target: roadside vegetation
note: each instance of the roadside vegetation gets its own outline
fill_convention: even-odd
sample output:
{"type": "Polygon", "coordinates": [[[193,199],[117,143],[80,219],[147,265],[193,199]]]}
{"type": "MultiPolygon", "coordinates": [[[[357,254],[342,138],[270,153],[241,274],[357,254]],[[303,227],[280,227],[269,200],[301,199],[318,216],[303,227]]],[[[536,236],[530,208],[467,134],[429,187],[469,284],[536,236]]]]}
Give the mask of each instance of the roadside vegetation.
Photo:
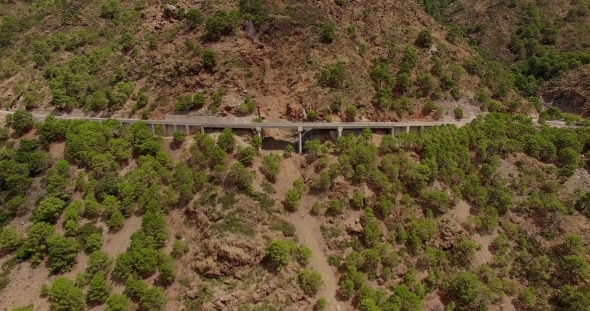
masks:
{"type": "MultiPolygon", "coordinates": [[[[323,223],[321,230],[330,248],[328,262],[339,269],[338,291],[342,298],[361,310],[420,310],[436,290],[450,297],[448,310],[484,310],[510,296],[519,310],[572,310],[569,306],[590,307],[584,283],[589,270],[586,235],[565,222],[587,222],[588,193],[563,187],[563,182],[586,165],[584,156],[590,139],[588,128],[567,129],[542,125],[538,128],[525,116],[492,113],[460,128],[449,126],[429,129],[421,134],[384,135],[379,145],[372,144],[373,133],[367,129],[358,136],[342,136],[333,142],[307,141],[305,145],[314,174],[294,181],[283,197],[273,200],[274,183],[280,176],[281,155],[244,152],[248,147],[237,146],[233,132],[227,130],[216,140],[205,134],[196,134],[184,160],[177,162],[163,149],[163,138],[153,135],[141,121],[127,128],[114,121],[98,122],[57,120],[49,116],[44,123],[35,125],[34,137],[5,141],[2,150],[2,196],[0,249],[12,264],[2,266],[2,283],[10,285],[9,271],[25,260],[36,266],[44,264],[59,277],[40,288],[55,310],[82,310],[85,305],[106,303],[113,311],[134,304],[154,311],[164,308],[166,287],[179,281],[178,262],[194,245],[170,240],[171,233],[166,221],[167,214],[180,207],[189,215],[197,210],[185,204],[197,197],[196,206],[211,214],[213,206],[225,206],[224,223],[211,223],[214,232],[252,238],[259,236],[261,228],[248,227],[244,212],[234,208],[240,202],[255,202],[270,219],[305,207],[323,223]],[[129,249],[113,258],[101,250],[105,224],[112,231],[120,230],[127,217],[142,214],[141,227],[132,235],[129,249]],[[475,256],[483,247],[474,239],[474,234],[493,237],[490,260],[481,263],[475,256]],[[449,218],[459,200],[471,205],[470,216],[465,224],[449,218]],[[60,275],[77,267],[80,252],[88,256],[87,267],[71,280],[60,275]],[[52,158],[47,147],[64,140],[67,159],[52,158]],[[11,220],[29,214],[31,222],[23,234],[10,225],[11,220]],[[349,219],[337,215],[360,214],[360,230],[348,229],[349,219]],[[45,190],[32,201],[30,189],[38,178],[45,190]],[[267,177],[260,193],[252,184],[257,173],[267,177]],[[137,167],[123,175],[117,174],[128,161],[136,161],[137,167]],[[113,284],[125,284],[124,296],[111,294],[113,284]],[[513,163],[515,169],[508,174],[501,168],[504,162],[513,163]],[[254,160],[264,163],[258,173],[249,167],[254,160]],[[301,205],[305,196],[313,196],[313,206],[301,205]],[[341,193],[342,180],[355,191],[341,193]],[[157,274],[158,283],[151,285],[144,281],[157,274]],[[232,192],[221,196],[220,189],[232,192]],[[170,252],[163,251],[170,244],[170,252]]],[[[309,268],[312,250],[296,242],[294,228],[287,222],[274,222],[267,227],[280,234],[267,242],[258,266],[266,266],[268,275],[295,272],[292,280],[304,295],[314,297],[323,287],[325,276],[309,268]]],[[[201,266],[196,270],[202,277],[212,272],[201,266]]]]}

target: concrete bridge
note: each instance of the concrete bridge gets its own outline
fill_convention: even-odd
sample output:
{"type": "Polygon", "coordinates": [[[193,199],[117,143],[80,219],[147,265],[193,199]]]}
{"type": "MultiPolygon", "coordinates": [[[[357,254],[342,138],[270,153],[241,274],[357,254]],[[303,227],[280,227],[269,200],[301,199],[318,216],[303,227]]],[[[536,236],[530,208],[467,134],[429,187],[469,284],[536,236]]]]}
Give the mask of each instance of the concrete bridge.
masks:
{"type": "MultiPolygon", "coordinates": [[[[393,137],[397,134],[410,132],[419,133],[425,128],[438,126],[448,124],[453,124],[457,126],[463,126],[472,120],[466,120],[442,122],[414,122],[410,121],[402,122],[338,122],[334,123],[320,122],[281,122],[257,123],[253,122],[247,123],[205,122],[184,121],[180,120],[146,120],[118,118],[113,119],[119,121],[125,126],[129,126],[134,123],[145,122],[155,135],[157,127],[161,127],[164,136],[171,136],[173,132],[178,131],[182,132],[187,135],[192,135],[198,132],[205,133],[205,129],[247,129],[256,130],[260,137],[263,129],[282,129],[297,130],[299,135],[298,144],[298,152],[302,153],[302,136],[306,130],[336,130],[339,138],[344,130],[357,130],[365,128],[387,130],[393,137]]],[[[55,119],[86,120],[101,122],[109,119],[107,118],[82,117],[66,116],[55,116],[55,119]]],[[[41,122],[45,119],[46,115],[33,114],[34,121],[41,122]]]]}

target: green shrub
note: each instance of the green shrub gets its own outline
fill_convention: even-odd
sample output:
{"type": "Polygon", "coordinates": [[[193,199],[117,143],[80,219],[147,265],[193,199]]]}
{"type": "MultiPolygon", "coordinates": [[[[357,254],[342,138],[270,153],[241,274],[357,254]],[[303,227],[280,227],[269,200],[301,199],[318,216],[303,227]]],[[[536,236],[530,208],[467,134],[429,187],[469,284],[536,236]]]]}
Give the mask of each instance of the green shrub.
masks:
{"type": "Polygon", "coordinates": [[[454,114],[455,119],[459,120],[463,118],[464,114],[462,107],[456,107],[453,112],[454,114]]]}
{"type": "Polygon", "coordinates": [[[200,109],[204,105],[205,99],[203,95],[198,93],[199,94],[195,94],[192,98],[190,95],[184,95],[179,97],[176,104],[175,105],[175,110],[180,111],[189,111],[195,109],[200,109]]]}
{"type": "Polygon", "coordinates": [[[277,270],[281,270],[285,266],[288,264],[291,259],[291,252],[293,245],[289,242],[282,240],[275,240],[271,242],[267,248],[266,254],[270,264],[273,268],[277,270]]]}
{"type": "Polygon", "coordinates": [[[100,302],[104,302],[109,296],[111,288],[110,284],[106,281],[106,272],[97,272],[91,280],[89,284],[88,292],[87,293],[87,297],[89,301],[100,302]]]}
{"type": "Polygon", "coordinates": [[[423,29],[419,34],[416,43],[419,47],[428,48],[432,45],[433,41],[433,39],[431,31],[427,29],[423,29]]]}
{"type": "Polygon", "coordinates": [[[257,153],[255,149],[249,146],[247,147],[238,147],[238,158],[239,162],[245,166],[250,166],[253,164],[256,153],[257,153]]]}
{"type": "Polygon", "coordinates": [[[80,248],[78,242],[73,238],[65,238],[58,235],[53,235],[47,239],[47,245],[49,257],[49,270],[53,272],[62,272],[70,270],[74,265],[76,261],[77,252],[80,248]]]}
{"type": "Polygon", "coordinates": [[[318,291],[323,282],[321,275],[317,271],[302,270],[298,275],[298,283],[300,287],[306,295],[310,296],[314,296],[318,291]]]}
{"type": "Polygon", "coordinates": [[[339,62],[334,65],[330,66],[324,70],[320,72],[317,76],[318,82],[320,86],[338,89],[346,88],[346,82],[348,78],[348,73],[346,69],[346,64],[343,62],[339,62]]]}
{"type": "Polygon", "coordinates": [[[184,133],[179,131],[175,131],[173,134],[173,143],[179,145],[183,143],[185,139],[185,135],[184,133]]]}
{"type": "Polygon", "coordinates": [[[101,5],[100,17],[102,18],[109,19],[114,19],[118,17],[121,11],[121,5],[118,0],[107,0],[106,2],[101,5]]]}
{"type": "Polygon", "coordinates": [[[304,266],[308,265],[310,261],[312,255],[312,251],[307,247],[303,245],[301,245],[301,246],[295,249],[294,252],[294,256],[298,263],[304,266]]]}
{"type": "Polygon", "coordinates": [[[202,23],[203,19],[201,14],[200,11],[194,8],[192,8],[182,15],[185,21],[186,26],[190,29],[194,29],[200,25],[202,23]]]}
{"type": "Polygon", "coordinates": [[[245,101],[238,106],[238,111],[242,114],[249,114],[253,113],[256,109],[256,104],[250,97],[246,97],[245,101]]]}
{"type": "Polygon", "coordinates": [[[333,199],[330,203],[328,208],[327,210],[327,214],[332,216],[336,216],[342,214],[343,210],[342,204],[340,200],[338,199],[333,199]]]}
{"type": "Polygon", "coordinates": [[[289,189],[285,194],[285,198],[284,203],[285,207],[287,210],[292,212],[297,211],[299,205],[299,201],[301,197],[300,193],[295,189],[289,189]]]}
{"type": "Polygon", "coordinates": [[[217,10],[212,16],[208,18],[206,22],[204,38],[210,41],[217,41],[223,36],[232,35],[237,27],[239,19],[238,13],[234,11],[226,12],[227,11],[217,10]]]}
{"type": "Polygon", "coordinates": [[[17,110],[12,116],[11,127],[17,134],[21,135],[29,131],[33,126],[34,122],[32,116],[32,114],[26,111],[22,110],[17,110]]]}
{"type": "Polygon", "coordinates": [[[266,177],[270,182],[275,182],[279,172],[280,172],[280,165],[282,161],[282,158],[277,154],[268,154],[270,155],[266,155],[263,159],[263,164],[262,162],[261,170],[266,177]]]}
{"type": "Polygon", "coordinates": [[[217,55],[214,50],[210,49],[206,49],[203,53],[203,68],[207,70],[214,70],[217,65],[218,59],[217,55]]]}
{"type": "Polygon", "coordinates": [[[232,129],[224,129],[222,133],[218,138],[217,142],[217,146],[227,152],[231,153],[234,149],[236,145],[236,140],[231,130],[232,129]]]}
{"type": "Polygon", "coordinates": [[[49,295],[50,297],[52,310],[59,311],[81,311],[85,309],[84,295],[82,289],[74,285],[73,281],[61,276],[56,278],[52,284],[49,295]]]}
{"type": "Polygon", "coordinates": [[[188,243],[183,242],[179,240],[175,240],[171,254],[171,256],[178,259],[179,258],[183,255],[189,251],[189,247],[188,243]]]}
{"type": "Polygon", "coordinates": [[[336,38],[335,24],[331,22],[324,24],[321,34],[321,41],[325,43],[332,43],[336,38]]]}
{"type": "Polygon", "coordinates": [[[260,26],[262,23],[268,19],[268,15],[267,8],[268,6],[265,0],[239,0],[239,9],[242,14],[244,19],[253,21],[256,26],[260,26]]]}
{"type": "Polygon", "coordinates": [[[124,295],[115,294],[106,299],[106,303],[107,307],[104,311],[128,311],[130,310],[128,306],[129,301],[128,300],[124,295]]]}

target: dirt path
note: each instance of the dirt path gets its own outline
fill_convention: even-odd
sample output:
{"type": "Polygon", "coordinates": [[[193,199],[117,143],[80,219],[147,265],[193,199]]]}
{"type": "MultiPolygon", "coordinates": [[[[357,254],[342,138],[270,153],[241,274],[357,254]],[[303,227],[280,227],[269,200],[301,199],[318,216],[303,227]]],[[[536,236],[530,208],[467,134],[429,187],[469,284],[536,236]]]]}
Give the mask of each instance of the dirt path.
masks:
{"type": "MultiPolygon", "coordinates": [[[[289,214],[289,220],[295,226],[297,237],[300,243],[310,248],[313,254],[310,262],[307,268],[321,274],[323,281],[323,285],[316,296],[317,298],[324,297],[328,303],[327,311],[335,311],[344,310],[343,304],[338,302],[336,298],[336,294],[338,286],[338,281],[336,275],[336,268],[329,266],[326,254],[326,244],[320,230],[320,225],[315,217],[308,214],[311,207],[312,201],[303,199],[301,204],[297,212],[289,214]]],[[[301,174],[299,169],[298,156],[293,156],[282,161],[280,173],[277,181],[275,185],[277,192],[276,196],[280,199],[284,198],[285,192],[292,187],[293,180],[300,178],[301,174]]]]}
{"type": "Polygon", "coordinates": [[[327,310],[342,310],[336,298],[336,294],[338,286],[338,281],[336,275],[336,268],[329,266],[325,252],[325,243],[321,234],[320,226],[314,217],[309,214],[309,206],[301,206],[297,212],[290,214],[290,220],[296,228],[296,233],[300,243],[310,248],[313,255],[308,266],[310,270],[316,271],[322,275],[324,285],[316,297],[323,297],[327,300],[328,304],[327,310]]]}

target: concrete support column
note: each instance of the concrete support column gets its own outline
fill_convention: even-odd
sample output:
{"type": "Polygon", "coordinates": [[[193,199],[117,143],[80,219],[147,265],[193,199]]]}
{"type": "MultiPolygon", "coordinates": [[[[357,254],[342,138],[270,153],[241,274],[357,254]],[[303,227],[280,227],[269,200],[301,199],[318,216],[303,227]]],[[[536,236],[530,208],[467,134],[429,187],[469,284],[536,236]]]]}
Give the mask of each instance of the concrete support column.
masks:
{"type": "Polygon", "coordinates": [[[424,130],[424,126],[422,126],[424,125],[420,126],[420,132],[422,133],[424,130]]]}
{"type": "Polygon", "coordinates": [[[190,128],[188,124],[186,126],[185,124],[186,135],[189,136],[190,136],[190,128]]]}
{"type": "Polygon", "coordinates": [[[200,128],[201,133],[204,134],[205,134],[205,129],[203,125],[201,125],[200,128]]]}
{"type": "Polygon", "coordinates": [[[167,126],[166,124],[162,124],[163,130],[163,136],[167,136],[167,126]]]}
{"type": "Polygon", "coordinates": [[[177,125],[175,124],[173,125],[174,129],[174,132],[178,131],[177,130],[177,125]]]}
{"type": "Polygon", "coordinates": [[[337,132],[338,130],[338,134],[337,137],[341,137],[342,135],[343,128],[342,127],[338,127],[337,132]]]}
{"type": "Polygon", "coordinates": [[[152,124],[151,125],[152,134],[155,135],[155,126],[156,125],[152,124]]]}
{"type": "Polygon", "coordinates": [[[391,130],[391,136],[394,137],[395,137],[395,127],[392,127],[391,130]]]}
{"type": "Polygon", "coordinates": [[[302,127],[298,127],[298,133],[299,137],[298,144],[298,150],[299,154],[302,154],[302,129],[303,131],[302,127]]]}
{"type": "MultiPolygon", "coordinates": [[[[262,138],[262,131],[261,127],[256,127],[256,129],[258,137],[262,138]]],[[[261,151],[261,147],[262,146],[258,147],[258,151],[260,152],[261,151]]]]}
{"type": "Polygon", "coordinates": [[[406,133],[409,133],[410,131],[410,126],[408,126],[410,125],[406,126],[406,133]]]}

